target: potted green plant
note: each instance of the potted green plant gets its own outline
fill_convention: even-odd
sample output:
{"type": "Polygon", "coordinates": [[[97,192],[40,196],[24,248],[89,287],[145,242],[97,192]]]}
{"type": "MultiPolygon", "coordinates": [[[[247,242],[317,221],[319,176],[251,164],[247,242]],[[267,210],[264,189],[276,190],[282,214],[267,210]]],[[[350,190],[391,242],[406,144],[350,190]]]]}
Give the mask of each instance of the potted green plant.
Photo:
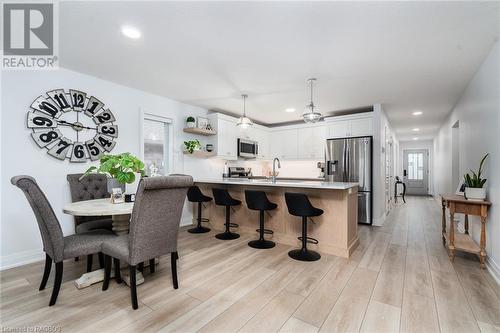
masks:
{"type": "Polygon", "coordinates": [[[194,128],[196,124],[195,119],[194,117],[190,116],[186,119],[186,124],[188,128],[194,128]]]}
{"type": "Polygon", "coordinates": [[[145,175],[144,167],[144,163],[136,157],[128,153],[124,153],[117,155],[108,154],[104,155],[100,158],[100,167],[94,166],[89,167],[81,178],[93,172],[105,174],[108,176],[107,187],[109,193],[112,193],[112,188],[121,188],[123,193],[125,193],[125,184],[129,184],[134,182],[136,178],[136,174],[145,175]]]}
{"type": "Polygon", "coordinates": [[[196,150],[200,150],[201,148],[201,143],[198,141],[200,140],[194,139],[196,140],[192,140],[184,141],[185,149],[185,150],[191,154],[196,150]]]}
{"type": "Polygon", "coordinates": [[[464,175],[465,193],[465,198],[468,200],[483,201],[486,197],[486,190],[484,186],[487,180],[482,178],[481,177],[485,160],[486,160],[489,154],[486,154],[481,160],[477,173],[471,170],[470,169],[471,173],[467,173],[464,175]]]}

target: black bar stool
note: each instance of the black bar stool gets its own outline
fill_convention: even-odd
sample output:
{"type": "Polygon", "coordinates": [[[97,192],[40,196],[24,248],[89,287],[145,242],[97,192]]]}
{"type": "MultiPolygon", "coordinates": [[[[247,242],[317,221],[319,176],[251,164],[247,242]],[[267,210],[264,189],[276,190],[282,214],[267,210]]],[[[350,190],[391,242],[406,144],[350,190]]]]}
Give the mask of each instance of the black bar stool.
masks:
{"type": "Polygon", "coordinates": [[[260,211],[260,227],[255,231],[259,232],[259,239],[251,241],[247,244],[251,247],[261,249],[267,249],[272,248],[276,245],[274,242],[264,239],[264,234],[273,234],[273,230],[265,229],[264,226],[264,217],[265,211],[277,209],[278,205],[269,201],[265,192],[261,191],[249,190],[245,190],[245,197],[248,208],[252,210],[256,210],[260,211]]]}
{"type": "Polygon", "coordinates": [[[201,191],[198,186],[192,186],[188,188],[187,197],[189,202],[198,203],[198,209],[197,226],[188,230],[189,233],[205,233],[210,231],[211,229],[201,225],[202,222],[207,222],[210,220],[206,218],[202,218],[202,202],[208,202],[212,200],[212,198],[204,195],[201,191]]]}
{"type": "Polygon", "coordinates": [[[297,238],[302,242],[302,249],[293,250],[288,253],[291,258],[302,261],[315,261],[320,259],[321,255],[314,251],[307,249],[307,243],[318,244],[318,240],[307,236],[307,217],[319,216],[323,214],[323,210],[314,207],[310,202],[307,195],[302,193],[291,193],[285,192],[285,198],[288,210],[291,215],[302,217],[302,236],[297,238]]]}
{"type": "Polygon", "coordinates": [[[222,240],[230,240],[239,238],[240,236],[239,234],[231,232],[229,227],[238,227],[238,225],[230,222],[230,210],[231,206],[236,206],[241,204],[241,201],[236,199],[232,198],[226,189],[214,188],[212,190],[215,202],[215,204],[221,206],[225,206],[225,232],[217,234],[215,237],[222,240]]]}

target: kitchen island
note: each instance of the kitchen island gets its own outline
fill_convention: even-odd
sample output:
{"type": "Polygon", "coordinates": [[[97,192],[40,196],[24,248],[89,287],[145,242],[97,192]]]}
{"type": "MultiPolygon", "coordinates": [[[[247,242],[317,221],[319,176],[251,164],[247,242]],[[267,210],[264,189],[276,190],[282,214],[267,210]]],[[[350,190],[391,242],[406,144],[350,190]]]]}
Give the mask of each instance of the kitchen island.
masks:
{"type": "MultiPolygon", "coordinates": [[[[274,183],[266,179],[242,179],[222,178],[220,179],[195,179],[195,183],[207,195],[212,196],[212,187],[228,189],[231,196],[242,201],[241,205],[232,207],[235,209],[231,212],[231,222],[239,224],[237,229],[231,228],[235,232],[245,234],[251,234],[258,238],[259,212],[247,208],[244,193],[245,189],[261,190],[265,192],[270,200],[278,205],[277,209],[267,212],[265,218],[265,228],[273,230],[274,235],[266,235],[266,239],[300,248],[300,241],[296,238],[301,235],[301,219],[288,213],[284,195],[285,192],[298,192],[307,194],[312,204],[316,207],[324,210],[324,215],[312,218],[313,223],[308,223],[308,235],[318,240],[319,244],[308,244],[308,248],[325,253],[348,258],[357,246],[359,242],[357,232],[357,213],[358,200],[357,195],[358,183],[328,182],[322,181],[278,180],[274,183]]],[[[206,202],[206,208],[202,209],[202,216],[209,219],[211,227],[217,230],[223,230],[225,218],[224,207],[216,205],[212,202],[206,202]]],[[[194,217],[197,213],[197,205],[194,205],[194,217]]]]}

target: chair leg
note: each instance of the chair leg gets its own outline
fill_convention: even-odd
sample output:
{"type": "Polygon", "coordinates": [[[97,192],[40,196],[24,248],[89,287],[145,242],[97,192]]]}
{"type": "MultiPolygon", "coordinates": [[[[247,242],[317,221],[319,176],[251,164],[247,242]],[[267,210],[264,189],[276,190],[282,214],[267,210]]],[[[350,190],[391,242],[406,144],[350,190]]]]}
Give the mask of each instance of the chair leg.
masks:
{"type": "Polygon", "coordinates": [[[136,267],[135,265],[131,265],[129,266],[130,274],[130,285],[131,297],[132,307],[134,310],[138,308],[137,292],[136,279],[136,267]]]}
{"type": "Polygon", "coordinates": [[[63,268],[63,262],[61,261],[62,262],[57,262],[55,265],[56,271],[53,289],[51,297],[49,304],[49,306],[53,306],[56,302],[60,288],[62,280],[63,268]]]}
{"type": "Polygon", "coordinates": [[[174,289],[178,289],[177,267],[176,264],[176,263],[178,256],[177,252],[172,252],[171,255],[171,263],[172,277],[174,289]]]}
{"type": "Polygon", "coordinates": [[[51,268],[52,264],[52,260],[50,256],[47,254],[46,253],[46,258],[44,271],[41,283],[40,284],[39,289],[40,291],[45,289],[46,284],[50,275],[51,268]]]}
{"type": "Polygon", "coordinates": [[[116,258],[113,258],[114,269],[115,275],[115,279],[118,284],[122,283],[121,275],[120,270],[120,260],[116,258]]]}
{"type": "Polygon", "coordinates": [[[107,255],[105,255],[104,260],[104,279],[102,287],[103,292],[104,291],[108,289],[109,285],[111,270],[111,257],[107,255]]]}
{"type": "Polygon", "coordinates": [[[99,265],[101,269],[104,268],[104,256],[102,252],[100,252],[99,251],[98,256],[99,265]]]}
{"type": "Polygon", "coordinates": [[[93,256],[94,255],[90,254],[88,255],[87,256],[87,272],[91,272],[92,270],[93,256]]]}
{"type": "Polygon", "coordinates": [[[142,262],[137,265],[137,270],[142,273],[143,273],[144,269],[144,263],[142,262]]]}
{"type": "Polygon", "coordinates": [[[154,258],[149,260],[150,273],[154,273],[155,271],[155,260],[154,258]]]}

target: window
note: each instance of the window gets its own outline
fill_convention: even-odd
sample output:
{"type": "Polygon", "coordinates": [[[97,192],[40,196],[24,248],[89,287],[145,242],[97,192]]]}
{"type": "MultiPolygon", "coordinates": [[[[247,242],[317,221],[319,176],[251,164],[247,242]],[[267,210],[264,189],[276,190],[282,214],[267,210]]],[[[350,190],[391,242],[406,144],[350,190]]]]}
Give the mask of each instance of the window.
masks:
{"type": "Polygon", "coordinates": [[[423,163],[424,159],[424,154],[422,153],[408,153],[408,179],[411,180],[423,180],[424,178],[424,167],[423,163]]]}
{"type": "Polygon", "coordinates": [[[170,147],[171,139],[170,127],[171,123],[170,119],[156,116],[148,114],[144,114],[143,118],[142,133],[142,143],[143,160],[145,164],[145,171],[147,176],[163,175],[167,175],[170,173],[171,165],[171,151],[170,147]]]}

